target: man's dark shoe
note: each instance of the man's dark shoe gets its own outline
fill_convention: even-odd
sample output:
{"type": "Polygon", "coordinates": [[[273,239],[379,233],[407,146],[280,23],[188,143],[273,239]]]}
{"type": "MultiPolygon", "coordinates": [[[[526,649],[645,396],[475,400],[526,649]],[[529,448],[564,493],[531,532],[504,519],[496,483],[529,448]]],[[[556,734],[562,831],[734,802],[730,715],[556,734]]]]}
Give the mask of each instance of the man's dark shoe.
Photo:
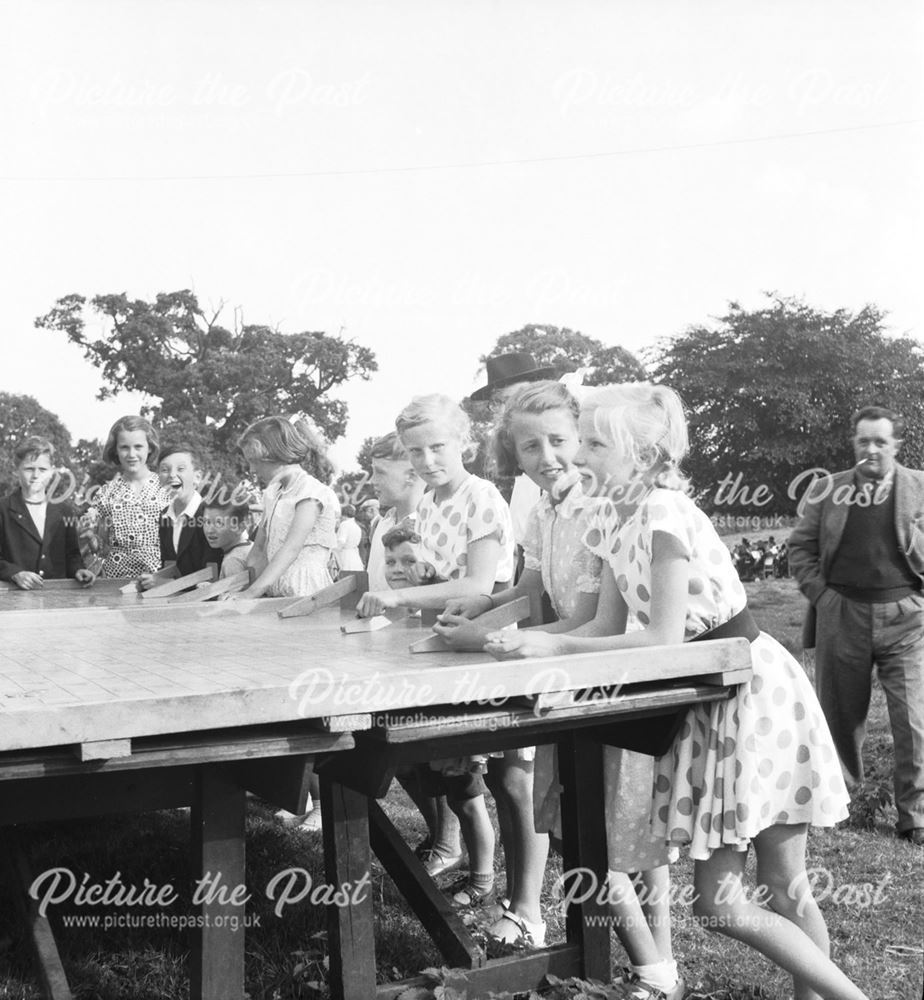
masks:
{"type": "Polygon", "coordinates": [[[898,836],[903,839],[916,846],[924,846],[924,827],[917,827],[898,832],[898,836]]]}

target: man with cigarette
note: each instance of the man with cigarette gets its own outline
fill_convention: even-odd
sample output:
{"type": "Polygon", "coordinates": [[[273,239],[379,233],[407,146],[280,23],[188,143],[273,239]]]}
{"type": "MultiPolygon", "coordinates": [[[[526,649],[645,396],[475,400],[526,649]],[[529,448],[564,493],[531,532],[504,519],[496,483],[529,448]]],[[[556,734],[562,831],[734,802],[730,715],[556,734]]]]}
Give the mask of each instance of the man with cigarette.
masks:
{"type": "Polygon", "coordinates": [[[817,480],[806,496],[804,513],[789,539],[790,569],[810,603],[803,644],[816,648],[816,687],[849,785],[854,790],[863,780],[862,752],[874,665],[886,697],[894,741],[894,786],[898,835],[916,845],[924,845],[924,543],[924,473],[903,467],[895,461],[904,429],[902,417],[886,407],[867,406],[853,416],[855,467],[817,480]]]}

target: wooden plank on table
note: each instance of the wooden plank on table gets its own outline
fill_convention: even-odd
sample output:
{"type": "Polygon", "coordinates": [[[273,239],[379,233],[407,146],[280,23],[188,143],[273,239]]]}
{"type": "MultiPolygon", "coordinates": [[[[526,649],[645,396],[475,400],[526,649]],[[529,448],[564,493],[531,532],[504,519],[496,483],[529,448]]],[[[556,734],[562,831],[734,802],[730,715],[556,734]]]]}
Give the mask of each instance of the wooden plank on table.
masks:
{"type": "Polygon", "coordinates": [[[318,610],[341,602],[343,598],[355,592],[357,587],[357,580],[353,575],[344,577],[312,594],[297,601],[277,613],[280,618],[292,618],[310,615],[318,610]]]}
{"type": "Polygon", "coordinates": [[[210,563],[202,569],[181,577],[176,578],[153,588],[142,592],[142,597],[146,599],[164,598],[188,589],[201,582],[212,582],[217,578],[218,570],[217,564],[210,563]]]}
{"type": "MultiPolygon", "coordinates": [[[[152,574],[156,584],[164,583],[178,578],[178,571],[175,562],[170,562],[161,569],[152,574]]],[[[138,580],[134,579],[129,583],[120,588],[120,592],[124,595],[129,595],[139,593],[138,580]]]]}
{"type": "MultiPolygon", "coordinates": [[[[530,605],[528,597],[521,597],[492,609],[471,620],[484,628],[500,629],[525,619],[530,616],[530,605]]],[[[435,634],[410,644],[409,648],[410,652],[415,653],[449,651],[450,647],[445,643],[441,636],[435,634]]]]}
{"type": "Polygon", "coordinates": [[[358,634],[372,632],[387,627],[391,625],[391,620],[383,615],[377,615],[370,618],[358,618],[341,624],[340,629],[343,634],[358,634]]]}
{"type": "Polygon", "coordinates": [[[446,895],[437,887],[420,862],[397,831],[377,802],[369,801],[370,838],[372,849],[404,898],[424,927],[448,965],[468,969],[484,965],[485,956],[468,931],[446,895]]]}
{"type": "Polygon", "coordinates": [[[376,974],[372,888],[370,882],[371,861],[368,804],[364,795],[332,781],[320,770],[320,782],[326,879],[329,885],[346,886],[351,894],[351,906],[328,905],[328,935],[331,996],[336,1000],[356,1000],[376,997],[376,974]]]}
{"type": "Polygon", "coordinates": [[[234,899],[241,900],[246,894],[245,871],[245,791],[233,766],[215,763],[198,769],[195,797],[191,814],[191,874],[197,889],[206,885],[212,887],[211,893],[205,893],[198,910],[206,925],[191,930],[190,1000],[244,1000],[244,920],[246,909],[242,903],[235,904],[234,899]],[[217,893],[219,888],[229,895],[223,897],[217,893]]]}
{"type": "Polygon", "coordinates": [[[169,605],[205,602],[227,593],[231,593],[245,589],[252,582],[253,570],[247,569],[205,585],[196,587],[189,591],[167,599],[169,605]]]}
{"type": "Polygon", "coordinates": [[[106,760],[131,756],[132,750],[132,742],[130,738],[93,741],[79,744],[79,757],[80,761],[106,760]]]}
{"type": "Polygon", "coordinates": [[[0,852],[17,908],[28,934],[35,957],[44,996],[50,1000],[72,1000],[73,995],[69,987],[49,920],[40,914],[38,901],[29,896],[29,889],[33,881],[28,861],[20,845],[15,839],[3,845],[0,852]]]}

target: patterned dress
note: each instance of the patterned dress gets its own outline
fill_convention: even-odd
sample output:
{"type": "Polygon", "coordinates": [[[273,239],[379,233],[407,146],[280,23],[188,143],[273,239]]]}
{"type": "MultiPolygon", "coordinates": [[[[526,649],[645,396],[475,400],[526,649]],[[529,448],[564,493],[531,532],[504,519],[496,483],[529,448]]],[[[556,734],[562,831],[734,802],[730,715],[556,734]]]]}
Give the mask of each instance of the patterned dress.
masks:
{"type": "Polygon", "coordinates": [[[505,585],[512,583],[514,568],[514,540],[509,508],[497,489],[492,483],[470,474],[451,497],[440,502],[435,502],[433,490],[425,493],[418,506],[418,529],[425,552],[424,559],[435,567],[437,576],[448,581],[466,576],[468,546],[482,538],[497,537],[502,548],[494,580],[505,585]]]}
{"type": "Polygon", "coordinates": [[[339,501],[332,490],[297,465],[287,465],[278,471],[267,486],[263,494],[264,511],[260,526],[265,534],[267,560],[271,560],[285,542],[294,520],[297,505],[304,501],[313,501],[318,508],[317,517],[304,542],[301,550],[294,560],[267,591],[265,596],[308,596],[332,582],[328,567],[332,550],[336,547],[336,525],[339,514],[339,501]]]}
{"type": "MultiPolygon", "coordinates": [[[[809,824],[828,827],[846,818],[849,800],[826,722],[812,687],[799,663],[771,637],[763,633],[750,645],[754,675],[730,700],[691,707],[671,750],[656,761],[651,812],[652,833],[662,842],[689,844],[692,858],[706,859],[720,846],[744,851],[755,834],[775,824],[809,824]]],[[[690,560],[685,641],[726,622],[745,607],[747,599],[728,552],[706,515],[678,490],[653,489],[628,520],[615,532],[605,509],[585,537],[585,544],[609,563],[619,591],[644,626],[650,621],[652,536],[657,531],[673,536],[690,560]]]]}
{"type": "MultiPolygon", "coordinates": [[[[600,513],[606,501],[585,496],[579,481],[555,508],[548,494],[543,495],[530,517],[524,542],[525,568],[541,571],[544,588],[559,619],[566,620],[574,615],[580,593],[599,594],[602,559],[583,545],[583,538],[600,513]]],[[[672,861],[677,853],[652,837],[650,827],[650,792],[653,779],[653,757],[607,745],[604,749],[605,802],[609,870],[626,872],[645,871],[672,861]]],[[[560,796],[562,789],[559,779],[555,746],[537,746],[534,779],[534,814],[536,829],[541,832],[549,830],[561,838],[560,796]]],[[[639,627],[633,616],[627,628],[639,627]]],[[[610,515],[615,516],[610,505],[606,505],[610,515]]]]}
{"type": "MultiPolygon", "coordinates": [[[[512,524],[508,505],[492,483],[469,474],[451,497],[440,502],[435,501],[433,490],[424,494],[417,507],[417,530],[422,539],[423,559],[434,566],[437,576],[447,581],[460,579],[466,575],[468,546],[484,538],[497,537],[502,549],[495,573],[495,582],[505,587],[511,583],[514,571],[514,542],[512,524]]],[[[447,775],[484,772],[487,760],[485,754],[430,761],[430,767],[447,775]]],[[[522,759],[532,759],[534,748],[522,748],[515,753],[522,759]]],[[[504,756],[499,752],[490,756],[504,756]]]]}
{"type": "Polygon", "coordinates": [[[119,471],[112,480],[102,486],[84,516],[86,525],[97,534],[104,560],[99,575],[107,578],[136,577],[144,573],[155,572],[162,567],[158,527],[161,513],[171,501],[171,494],[161,487],[157,474],[151,473],[141,484],[141,489],[137,492],[119,471]]]}

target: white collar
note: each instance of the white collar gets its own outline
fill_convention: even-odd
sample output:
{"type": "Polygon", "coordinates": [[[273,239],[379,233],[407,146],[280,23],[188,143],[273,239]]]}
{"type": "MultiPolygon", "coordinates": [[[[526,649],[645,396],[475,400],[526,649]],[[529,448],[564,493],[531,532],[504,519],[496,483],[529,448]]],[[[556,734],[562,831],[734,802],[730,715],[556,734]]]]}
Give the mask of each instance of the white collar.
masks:
{"type": "Polygon", "coordinates": [[[194,490],[184,510],[178,514],[175,513],[172,501],[168,506],[166,514],[167,518],[175,523],[182,517],[192,520],[195,516],[202,501],[202,497],[198,492],[194,490]]]}

